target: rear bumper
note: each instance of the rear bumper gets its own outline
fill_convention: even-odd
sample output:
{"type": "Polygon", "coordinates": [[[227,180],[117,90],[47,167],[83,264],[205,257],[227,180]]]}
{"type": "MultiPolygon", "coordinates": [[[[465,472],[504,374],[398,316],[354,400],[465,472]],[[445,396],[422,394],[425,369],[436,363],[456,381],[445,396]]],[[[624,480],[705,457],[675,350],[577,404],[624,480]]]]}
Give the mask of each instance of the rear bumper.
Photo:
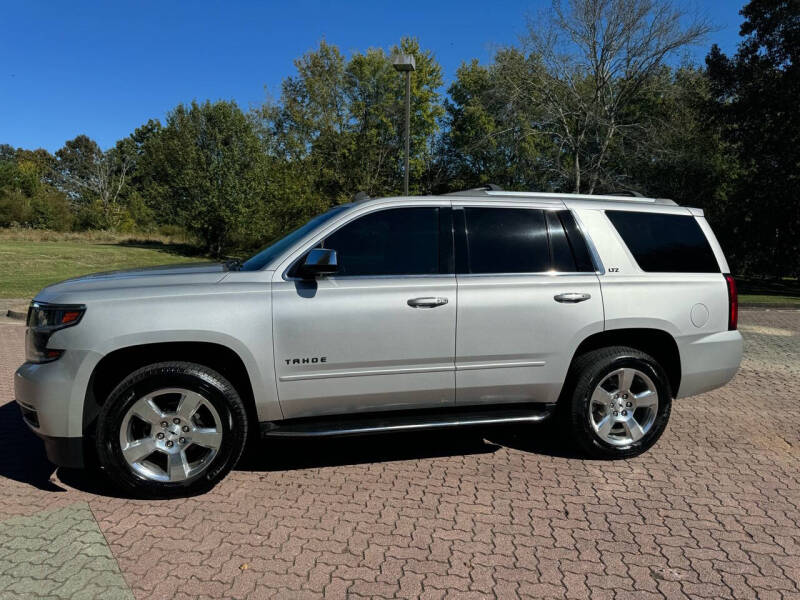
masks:
{"type": "Polygon", "coordinates": [[[743,352],[743,340],[739,331],[725,331],[697,338],[679,346],[681,361],[681,382],[677,397],[681,398],[700,394],[724,386],[734,377],[739,368],[743,352]]]}

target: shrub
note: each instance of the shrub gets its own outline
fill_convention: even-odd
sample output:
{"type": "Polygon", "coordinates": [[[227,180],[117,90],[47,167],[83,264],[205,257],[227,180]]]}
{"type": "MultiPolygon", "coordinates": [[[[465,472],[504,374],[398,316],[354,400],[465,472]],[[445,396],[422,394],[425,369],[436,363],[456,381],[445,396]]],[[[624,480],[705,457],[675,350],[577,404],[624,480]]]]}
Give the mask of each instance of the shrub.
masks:
{"type": "Polygon", "coordinates": [[[4,190],[0,190],[0,226],[5,227],[26,224],[30,213],[30,199],[21,192],[4,190]]]}
{"type": "Polygon", "coordinates": [[[69,204],[64,194],[52,190],[38,194],[31,200],[31,213],[29,219],[29,226],[39,229],[48,229],[58,231],[66,231],[71,229],[73,219],[69,204]]]}
{"type": "Polygon", "coordinates": [[[42,188],[33,196],[28,196],[20,190],[0,189],[0,226],[4,227],[17,226],[60,231],[70,230],[72,223],[72,216],[68,201],[63,194],[52,189],[42,188]]]}

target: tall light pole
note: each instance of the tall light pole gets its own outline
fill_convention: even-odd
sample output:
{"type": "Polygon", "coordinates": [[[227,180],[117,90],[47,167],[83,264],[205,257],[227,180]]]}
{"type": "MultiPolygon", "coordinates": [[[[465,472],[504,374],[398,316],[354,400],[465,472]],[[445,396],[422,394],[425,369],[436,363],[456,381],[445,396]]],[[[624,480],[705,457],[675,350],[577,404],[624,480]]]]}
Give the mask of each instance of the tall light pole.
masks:
{"type": "Polygon", "coordinates": [[[403,54],[395,54],[392,59],[393,66],[397,71],[405,73],[406,88],[405,103],[405,152],[404,175],[404,195],[408,195],[409,191],[409,165],[410,143],[410,118],[411,72],[415,70],[415,59],[413,55],[403,54]]]}

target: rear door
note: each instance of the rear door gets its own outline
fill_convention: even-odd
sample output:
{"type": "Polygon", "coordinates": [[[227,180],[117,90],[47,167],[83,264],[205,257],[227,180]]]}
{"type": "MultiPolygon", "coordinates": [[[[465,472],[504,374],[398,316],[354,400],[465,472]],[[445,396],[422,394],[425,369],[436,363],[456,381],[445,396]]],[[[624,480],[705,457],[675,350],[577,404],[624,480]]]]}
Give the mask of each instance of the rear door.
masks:
{"type": "Polygon", "coordinates": [[[574,351],[584,338],[603,329],[603,304],[595,266],[572,213],[551,205],[499,205],[496,201],[489,204],[470,202],[453,206],[458,292],[456,351],[456,403],[460,405],[518,402],[554,402],[557,398],[574,351]]]}
{"type": "Polygon", "coordinates": [[[452,234],[449,201],[438,201],[420,205],[372,209],[362,212],[323,239],[311,245],[337,250],[340,273],[313,281],[301,281],[288,274],[272,280],[274,352],[280,404],[285,418],[359,412],[454,406],[455,364],[456,283],[452,263],[452,234]]]}

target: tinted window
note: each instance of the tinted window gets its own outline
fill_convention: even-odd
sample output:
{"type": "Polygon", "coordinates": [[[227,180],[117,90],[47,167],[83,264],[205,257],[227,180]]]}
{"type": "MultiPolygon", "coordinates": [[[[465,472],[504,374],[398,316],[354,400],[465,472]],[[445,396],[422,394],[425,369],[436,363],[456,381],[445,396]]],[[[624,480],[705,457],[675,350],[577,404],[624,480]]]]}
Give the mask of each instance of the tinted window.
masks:
{"type": "Polygon", "coordinates": [[[584,237],[572,213],[568,210],[558,211],[558,216],[564,228],[575,262],[577,272],[593,272],[597,269],[592,260],[584,237]]]}
{"type": "Polygon", "coordinates": [[[252,271],[259,270],[272,261],[309,233],[334,217],[346,209],[347,205],[342,205],[334,208],[327,212],[314,218],[299,228],[290,233],[281,239],[268,246],[242,264],[241,271],[252,271]]]}
{"type": "Polygon", "coordinates": [[[688,215],[676,215],[641,212],[605,211],[608,217],[630,250],[641,269],[650,272],[688,272],[701,273],[720,272],[719,265],[707,240],[695,218],[688,215]]]}
{"type": "Polygon", "coordinates": [[[339,229],[323,241],[323,247],[336,250],[339,267],[337,275],[346,276],[391,275],[418,275],[439,273],[439,208],[395,208],[376,212],[361,217],[339,229]]]}
{"type": "Polygon", "coordinates": [[[553,211],[546,211],[545,214],[547,222],[552,263],[551,269],[561,272],[575,272],[577,269],[573,255],[563,226],[557,214],[553,211]]]}
{"type": "Polygon", "coordinates": [[[494,208],[476,208],[468,207],[464,209],[466,222],[467,244],[467,260],[469,273],[520,273],[543,272],[550,270],[550,259],[546,226],[543,211],[530,209],[494,208]]]}

